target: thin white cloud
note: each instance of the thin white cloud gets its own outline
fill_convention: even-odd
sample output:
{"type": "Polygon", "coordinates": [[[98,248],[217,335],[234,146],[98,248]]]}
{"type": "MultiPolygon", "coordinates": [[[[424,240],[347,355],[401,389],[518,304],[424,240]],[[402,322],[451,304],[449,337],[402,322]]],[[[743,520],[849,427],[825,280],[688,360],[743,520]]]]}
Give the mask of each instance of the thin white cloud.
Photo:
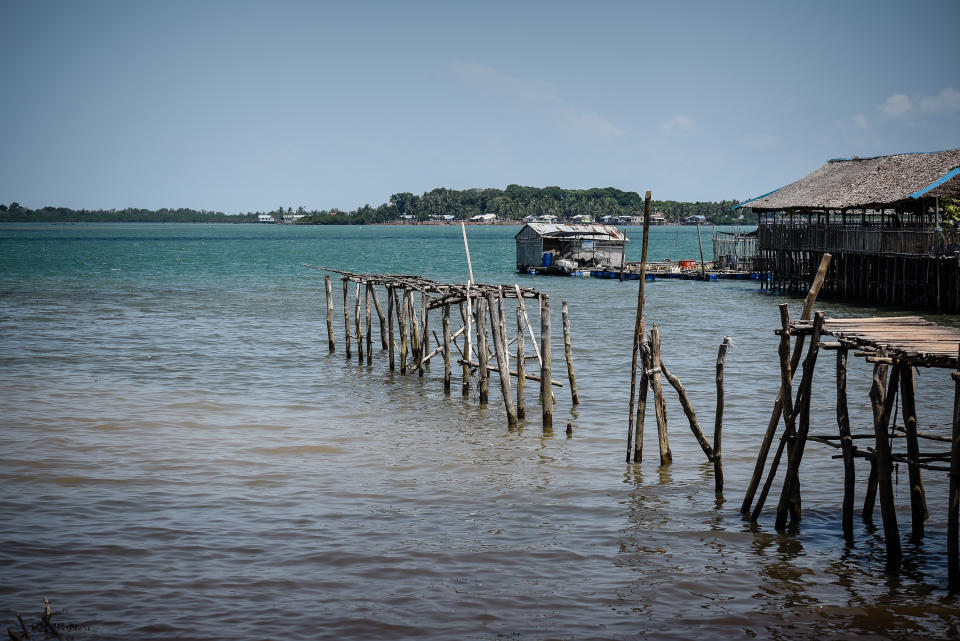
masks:
{"type": "Polygon", "coordinates": [[[880,106],[880,110],[889,116],[894,117],[899,117],[909,112],[913,107],[912,102],[908,96],[904,94],[893,94],[880,106]]]}
{"type": "Polygon", "coordinates": [[[960,91],[950,87],[946,87],[939,92],[936,96],[922,96],[916,99],[917,109],[923,113],[938,114],[960,112],[960,91]]]}
{"type": "Polygon", "coordinates": [[[870,123],[868,119],[865,115],[861,113],[856,113],[852,119],[854,124],[856,128],[861,129],[866,129],[870,128],[870,123]]]}
{"type": "Polygon", "coordinates": [[[662,131],[668,135],[683,136],[691,134],[694,127],[694,121],[689,117],[682,115],[678,115],[664,123],[661,127],[662,131]]]}
{"type": "Polygon", "coordinates": [[[627,132],[602,116],[591,113],[584,113],[564,104],[557,87],[551,83],[539,82],[530,82],[508,75],[488,66],[458,61],[451,65],[452,70],[461,79],[485,91],[509,98],[539,105],[558,118],[570,128],[604,138],[623,135],[627,132]]]}

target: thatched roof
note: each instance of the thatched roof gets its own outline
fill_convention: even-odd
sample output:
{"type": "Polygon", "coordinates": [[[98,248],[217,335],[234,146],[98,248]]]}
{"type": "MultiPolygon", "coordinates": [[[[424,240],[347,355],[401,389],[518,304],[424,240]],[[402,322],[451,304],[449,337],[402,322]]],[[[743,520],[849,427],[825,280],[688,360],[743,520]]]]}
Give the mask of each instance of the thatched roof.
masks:
{"type": "Polygon", "coordinates": [[[960,196],[960,148],[943,152],[892,155],[869,158],[834,159],[804,178],[758,198],[742,203],[737,207],[750,207],[754,209],[777,210],[796,208],[823,209],[838,209],[892,205],[899,202],[924,196],[960,196]]]}

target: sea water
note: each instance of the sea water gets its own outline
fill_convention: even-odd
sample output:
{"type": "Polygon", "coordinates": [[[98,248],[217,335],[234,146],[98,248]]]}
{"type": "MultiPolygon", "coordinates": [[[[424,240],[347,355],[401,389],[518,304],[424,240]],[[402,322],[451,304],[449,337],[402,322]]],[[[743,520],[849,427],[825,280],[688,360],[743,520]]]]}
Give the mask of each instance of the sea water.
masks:
{"type": "MultiPolygon", "coordinates": [[[[0,225],[0,624],[16,627],[15,611],[34,621],[46,596],[74,638],[295,639],[716,639],[951,638],[960,634],[959,602],[945,591],[946,473],[925,473],[930,515],[925,539],[910,542],[907,470],[901,465],[895,487],[906,561],[900,574],[886,574],[879,511],[872,522],[859,519],[867,467],[859,460],[854,544],[841,537],[842,464],[829,447],[809,442],[801,470],[803,520],[786,535],[772,528],[779,480],[757,524],[746,522],[738,511],[778,389],[778,304],[786,302],[798,318],[801,301],[761,291],[756,281],[656,281],[646,283],[648,325],[661,327],[664,360],[685,384],[707,438],[713,439],[716,348],[729,335],[723,441],[725,491],[716,497],[712,473],[671,390],[667,388],[672,466],[659,467],[653,413],[648,410],[643,463],[625,464],[631,350],[638,283],[516,274],[513,226],[468,227],[475,280],[532,287],[549,294],[553,306],[554,378],[565,379],[559,315],[561,300],[569,304],[580,406],[571,406],[568,387],[556,388],[555,430],[542,429],[534,384],[528,385],[528,420],[510,430],[495,384],[488,405],[461,396],[457,367],[452,394],[443,394],[440,365],[421,378],[390,373],[376,323],[372,366],[344,359],[340,280],[334,276],[337,352],[327,352],[323,274],[303,263],[357,272],[415,274],[450,283],[468,279],[461,228],[454,226],[347,227],[141,224],[0,225]]],[[[921,370],[917,381],[921,430],[949,434],[953,385],[943,370],[921,370]]],[[[833,352],[821,352],[813,393],[811,433],[836,434],[833,352]]],[[[695,228],[652,229],[649,259],[700,259],[695,228]]],[[[851,413],[856,431],[870,430],[869,366],[851,357],[851,413]]],[[[822,303],[828,316],[867,316],[898,311],[822,303]]],[[[626,259],[639,261],[641,229],[633,227],[626,259]]],[[[703,229],[704,250],[711,259],[708,229],[703,229]]]]}

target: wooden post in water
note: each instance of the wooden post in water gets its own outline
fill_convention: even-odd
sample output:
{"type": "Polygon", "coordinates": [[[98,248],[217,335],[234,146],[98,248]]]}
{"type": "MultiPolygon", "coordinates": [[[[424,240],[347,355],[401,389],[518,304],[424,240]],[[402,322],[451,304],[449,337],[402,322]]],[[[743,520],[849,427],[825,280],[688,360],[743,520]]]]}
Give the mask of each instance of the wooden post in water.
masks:
{"type": "Polygon", "coordinates": [[[466,305],[465,324],[466,328],[465,337],[464,360],[466,361],[463,365],[462,395],[466,398],[469,394],[470,378],[471,370],[469,362],[472,358],[472,338],[473,330],[472,323],[473,317],[471,299],[471,287],[469,281],[466,288],[466,305]]]}
{"type": "Polygon", "coordinates": [[[668,442],[667,427],[667,418],[661,378],[661,363],[660,334],[658,325],[654,324],[651,333],[651,376],[658,430],[658,440],[660,452],[660,465],[667,465],[672,463],[672,453],[668,442]]]}
{"type": "Polygon", "coordinates": [[[373,285],[372,292],[372,297],[376,312],[378,315],[380,327],[381,343],[382,349],[389,349],[388,340],[385,333],[385,317],[377,292],[375,285],[373,285]]]}
{"type": "MultiPolygon", "coordinates": [[[[760,482],[772,442],[784,408],[783,390],[782,387],[777,397],[771,417],[761,445],[754,471],[740,509],[743,514],[749,514],[754,497],[760,482]]],[[[817,297],[825,279],[831,259],[831,254],[825,253],[822,258],[816,275],[804,302],[801,320],[809,320],[817,297]]],[[[802,353],[804,338],[798,336],[790,363],[791,371],[795,370],[798,365],[802,353]]]]}
{"type": "Polygon", "coordinates": [[[918,461],[920,455],[917,431],[917,421],[914,391],[914,372],[912,366],[907,365],[902,368],[900,382],[901,405],[905,431],[907,448],[912,520],[912,538],[916,541],[924,536],[924,522],[928,515],[925,498],[925,493],[918,461]]]}
{"type": "Polygon", "coordinates": [[[508,420],[508,426],[512,427],[516,426],[517,420],[516,410],[510,387],[510,374],[505,337],[502,332],[500,324],[502,300],[498,295],[495,299],[494,292],[487,290],[486,299],[491,325],[491,331],[499,372],[500,384],[508,420]]]}
{"type": "Polygon", "coordinates": [[[333,317],[333,299],[331,279],[329,275],[324,275],[325,285],[326,313],[326,319],[329,353],[335,353],[335,347],[333,317]]]}
{"type": "Polygon", "coordinates": [[[801,519],[799,481],[799,469],[809,431],[809,416],[813,374],[819,350],[819,344],[824,316],[824,312],[817,312],[815,316],[811,341],[803,367],[801,382],[798,388],[799,413],[800,419],[793,446],[789,451],[787,468],[778,507],[775,527],[778,532],[785,528],[788,512],[792,521],[797,522],[801,519]]]}
{"type": "Polygon", "coordinates": [[[725,336],[719,348],[716,365],[716,384],[717,392],[713,452],[715,483],[715,493],[722,493],[724,481],[723,477],[721,449],[722,437],[722,428],[725,392],[724,387],[724,369],[726,352],[731,342],[730,336],[725,336]]]}
{"type": "Polygon", "coordinates": [[[344,319],[345,345],[346,360],[352,359],[352,338],[350,328],[351,328],[349,299],[348,286],[349,282],[347,276],[342,277],[342,278],[344,319]]]}
{"type": "MultiPolygon", "coordinates": [[[[960,591],[960,364],[957,372],[951,374],[955,382],[954,389],[954,406],[951,445],[948,504],[947,535],[947,551],[948,583],[950,591],[954,593],[960,591]]],[[[958,361],[960,361],[960,349],[958,349],[958,361]]]]}
{"type": "Polygon", "coordinates": [[[705,267],[704,257],[703,253],[702,240],[700,230],[700,223],[698,222],[697,226],[697,230],[699,249],[700,256],[701,274],[701,280],[706,280],[705,267]]]}
{"type": "MultiPolygon", "coordinates": [[[[643,342],[640,354],[640,361],[639,390],[637,402],[635,422],[635,435],[633,441],[633,462],[638,463],[642,461],[645,414],[648,391],[650,387],[650,380],[647,373],[650,368],[649,361],[649,350],[645,341],[646,337],[644,323],[641,324],[643,342]]],[[[628,457],[632,454],[628,451],[628,457]]]]}
{"type": "Polygon", "coordinates": [[[525,388],[525,360],[523,314],[519,305],[516,310],[518,331],[517,342],[517,387],[516,398],[517,416],[519,420],[525,420],[525,400],[524,396],[525,388]]]}
{"type": "Polygon", "coordinates": [[[684,387],[678,377],[672,374],[661,359],[660,366],[661,372],[670,384],[676,391],[683,410],[688,420],[691,430],[702,449],[708,461],[713,460],[713,449],[702,433],[694,410],[684,387]]]}
{"type": "Polygon", "coordinates": [[[552,376],[551,359],[552,355],[551,348],[551,337],[550,306],[549,299],[545,294],[541,294],[540,299],[541,333],[541,383],[540,387],[542,408],[542,423],[545,430],[552,429],[553,409],[553,395],[551,387],[552,376]]]}
{"type": "Polygon", "coordinates": [[[407,362],[409,347],[408,328],[408,294],[406,289],[403,289],[398,299],[396,308],[398,319],[400,338],[401,342],[400,347],[400,373],[404,375],[407,374],[407,362]]]}
{"type": "Polygon", "coordinates": [[[568,376],[571,388],[572,403],[574,406],[579,404],[576,380],[574,371],[571,336],[568,309],[568,305],[566,301],[562,301],[562,323],[565,354],[568,376]]]}
{"type": "Polygon", "coordinates": [[[442,308],[442,315],[441,319],[443,332],[443,347],[444,369],[443,389],[445,393],[449,394],[451,387],[451,342],[450,319],[450,306],[445,304],[442,308]]]}
{"type": "MultiPolygon", "coordinates": [[[[879,379],[879,386],[872,386],[870,394],[874,423],[878,422],[882,414],[885,398],[885,391],[888,379],[888,365],[884,363],[876,363],[874,367],[873,380],[879,379]]],[[[869,458],[870,468],[864,500],[864,504],[861,516],[865,520],[872,520],[877,494],[879,481],[876,456],[869,458]]],[[[877,350],[877,357],[883,357],[885,353],[881,350],[877,350]]]]}
{"type": "MultiPolygon", "coordinates": [[[[874,425],[878,489],[887,555],[886,565],[888,570],[895,570],[899,567],[902,557],[902,553],[894,501],[894,491],[891,477],[892,469],[888,428],[893,409],[896,389],[901,375],[901,366],[894,363],[888,383],[886,394],[882,404],[883,408],[879,418],[874,425]]],[[[879,398],[880,379],[875,375],[870,394],[875,404],[879,398]]]]}
{"type": "Polygon", "coordinates": [[[410,332],[411,358],[412,362],[410,366],[411,371],[416,367],[420,367],[421,351],[422,347],[420,344],[420,324],[414,299],[414,294],[413,290],[407,290],[408,319],[408,325],[410,332]]]}
{"type": "Polygon", "coordinates": [[[394,313],[395,305],[394,296],[395,296],[393,287],[389,285],[386,286],[387,306],[388,338],[389,368],[392,373],[395,369],[395,349],[394,326],[394,313]]]}
{"type": "MultiPolygon", "coordinates": [[[[631,448],[631,440],[637,438],[642,439],[642,426],[637,430],[638,434],[634,437],[634,408],[637,378],[638,356],[640,351],[641,337],[645,336],[645,330],[643,318],[645,274],[650,222],[651,191],[646,191],[644,205],[644,222],[640,271],[632,354],[630,394],[628,418],[627,445],[627,463],[633,458],[634,462],[639,462],[642,455],[642,444],[638,446],[635,442],[631,448]]],[[[642,389],[641,393],[645,404],[646,390],[642,389]]],[[[646,373],[641,377],[642,381],[646,381],[646,373]]]]}
{"type": "Polygon", "coordinates": [[[358,356],[358,363],[363,363],[363,332],[361,322],[361,283],[357,280],[355,290],[355,327],[358,356]]]}
{"type": "Polygon", "coordinates": [[[429,339],[428,326],[429,295],[423,291],[421,299],[422,329],[420,343],[419,368],[419,377],[423,378],[427,364],[426,357],[430,343],[429,339]]]}
{"type": "Polygon", "coordinates": [[[489,348],[486,321],[486,300],[480,296],[477,301],[477,326],[479,377],[479,403],[488,403],[489,376],[488,363],[489,348]]]}
{"type": "Polygon", "coordinates": [[[368,366],[372,364],[372,326],[371,301],[373,284],[367,282],[365,285],[365,322],[367,361],[368,366]]]}
{"type": "Polygon", "coordinates": [[[837,351],[837,414],[839,433],[844,463],[844,495],[842,507],[842,526],[844,537],[849,543],[853,541],[853,508],[855,481],[855,470],[852,437],[849,418],[847,395],[847,368],[848,348],[842,343],[837,351]]]}

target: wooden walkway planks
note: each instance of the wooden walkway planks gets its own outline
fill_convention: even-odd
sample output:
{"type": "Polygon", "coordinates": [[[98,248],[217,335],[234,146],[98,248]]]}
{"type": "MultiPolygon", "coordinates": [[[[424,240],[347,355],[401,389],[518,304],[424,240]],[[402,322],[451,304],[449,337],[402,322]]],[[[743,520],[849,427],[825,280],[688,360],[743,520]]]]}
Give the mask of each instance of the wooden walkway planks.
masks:
{"type": "MultiPolygon", "coordinates": [[[[916,366],[949,368],[956,369],[960,366],[958,351],[960,344],[960,328],[939,325],[918,316],[899,316],[897,317],[843,318],[825,319],[822,332],[834,336],[849,347],[878,349],[907,363],[916,366]]],[[[812,332],[812,321],[796,321],[790,324],[792,334],[807,335],[812,332]]]]}

